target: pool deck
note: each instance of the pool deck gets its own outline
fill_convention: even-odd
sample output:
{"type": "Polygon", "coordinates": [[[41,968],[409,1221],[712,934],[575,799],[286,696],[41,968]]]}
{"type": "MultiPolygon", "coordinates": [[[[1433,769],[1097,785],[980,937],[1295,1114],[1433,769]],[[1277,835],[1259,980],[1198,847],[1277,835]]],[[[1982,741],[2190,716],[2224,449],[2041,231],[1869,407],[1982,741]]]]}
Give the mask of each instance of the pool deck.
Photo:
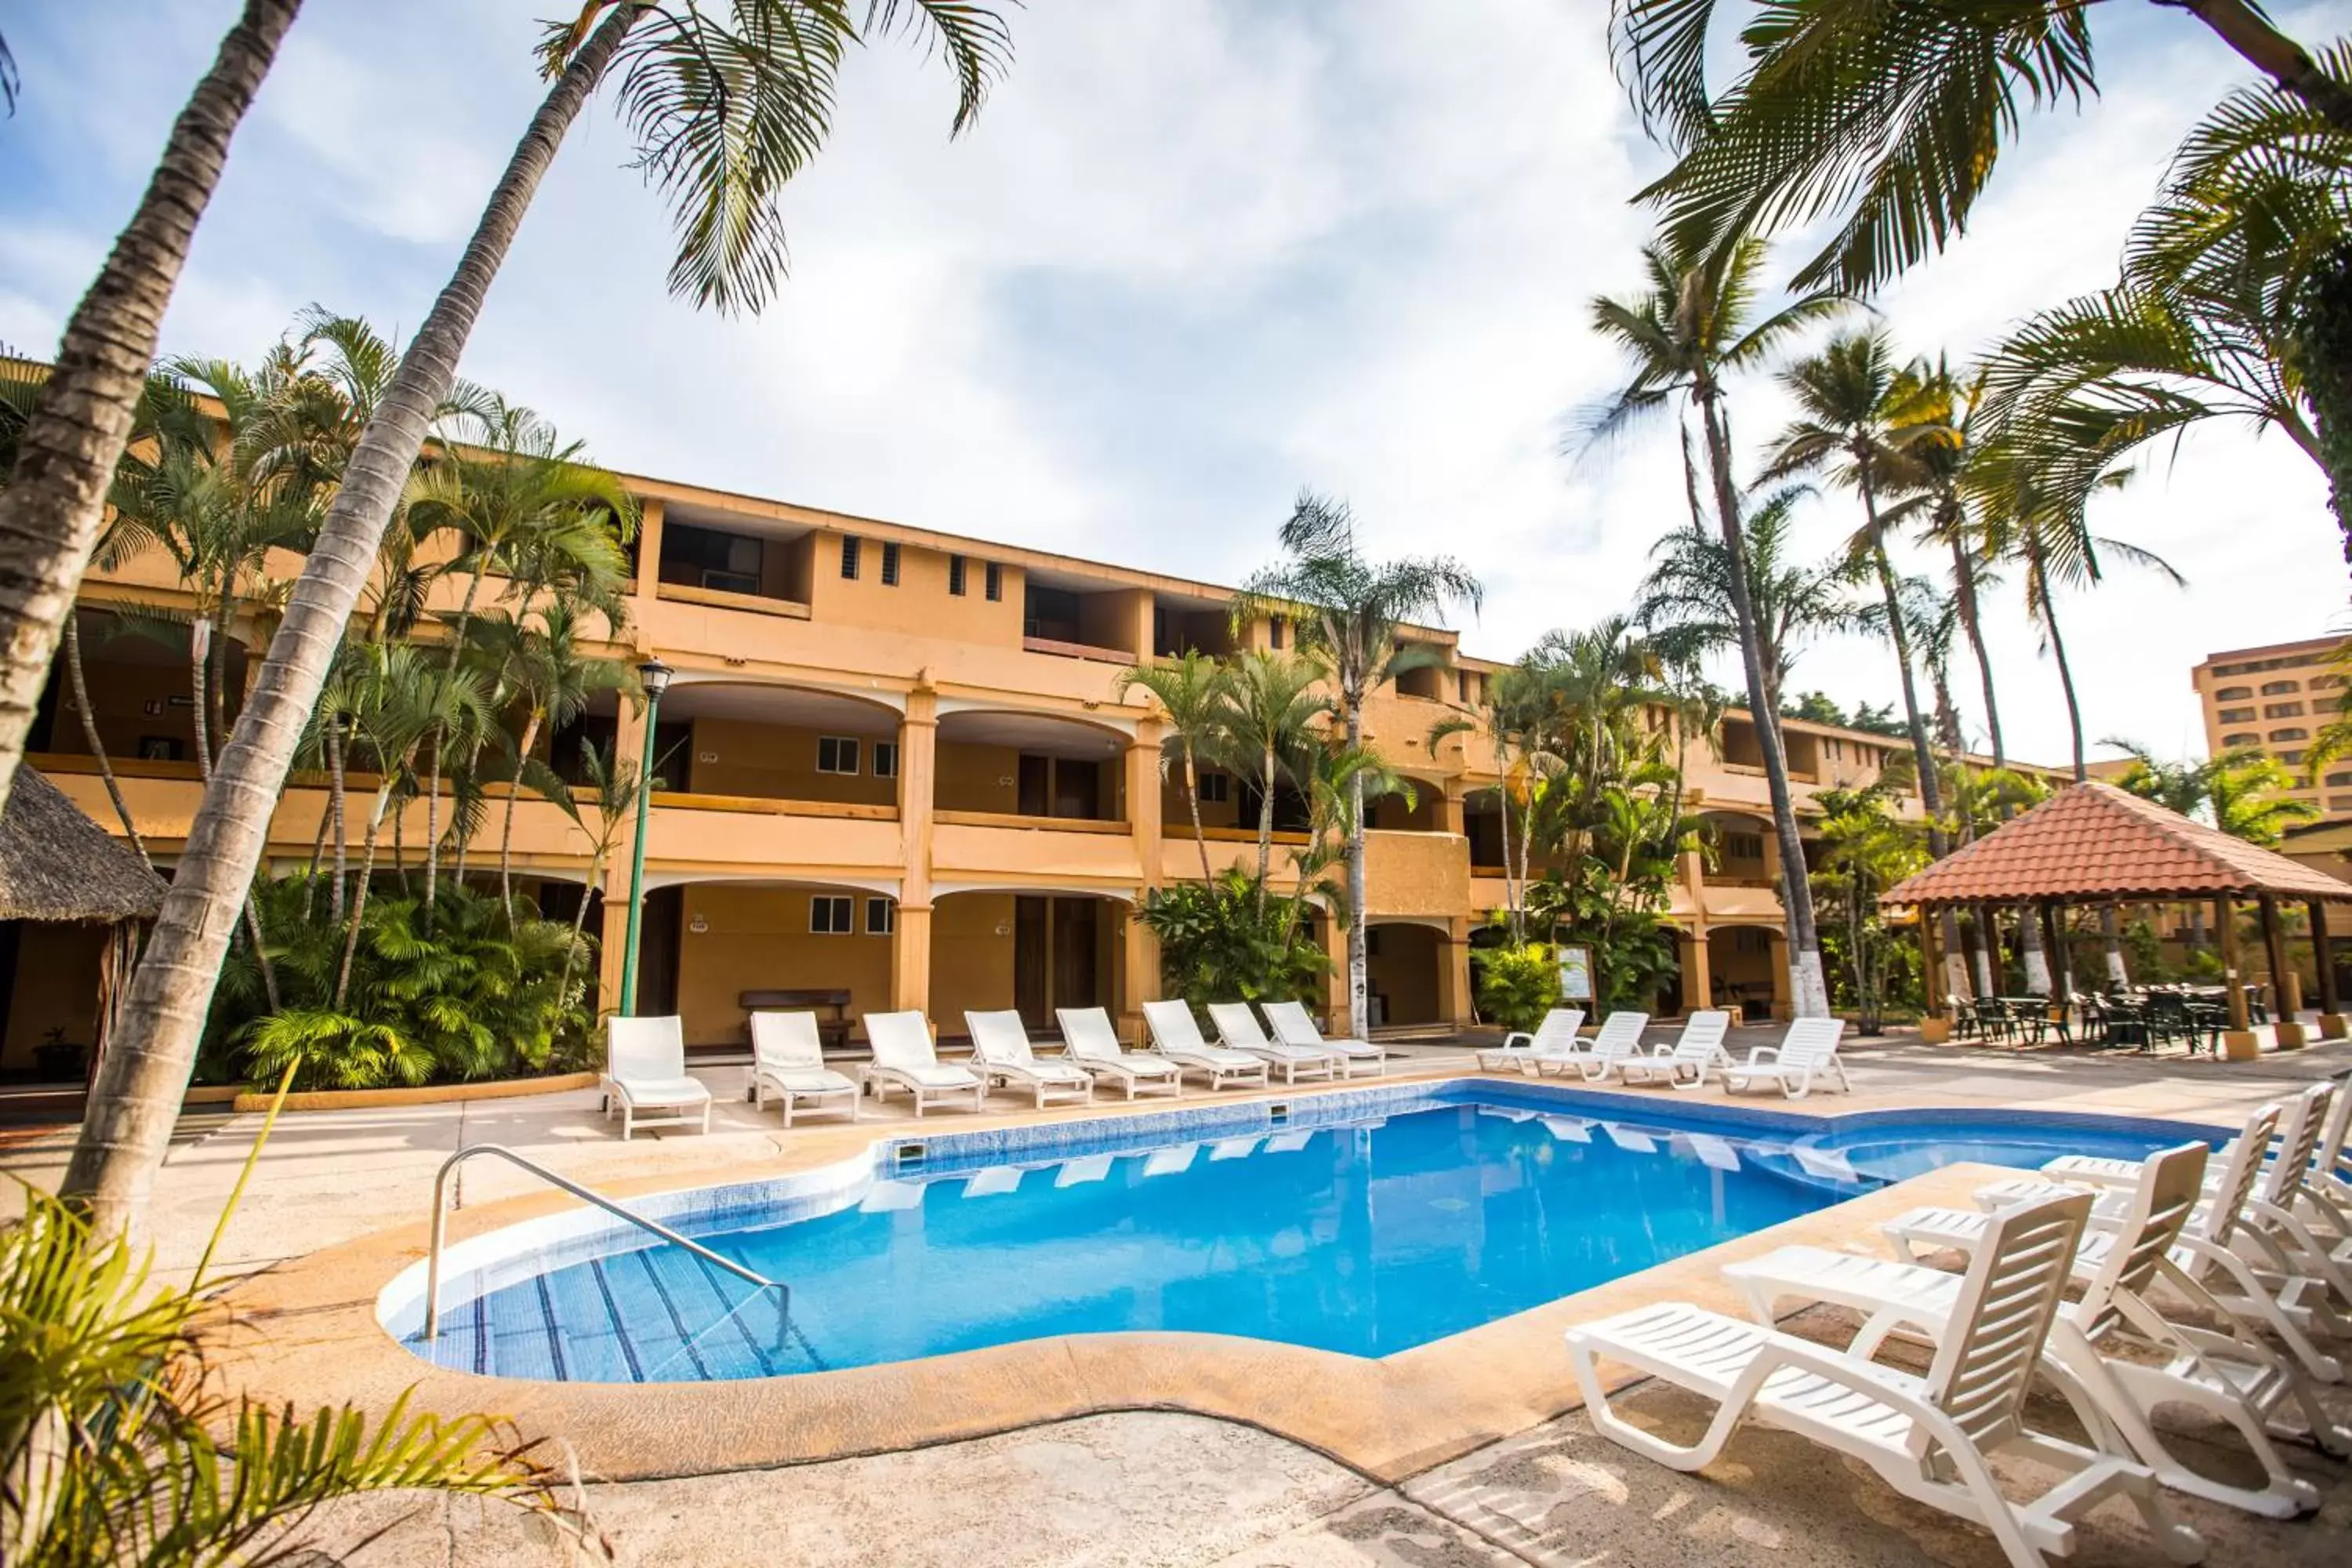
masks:
{"type": "MultiPolygon", "coordinates": [[[[1748,1435],[1704,1475],[1675,1476],[1595,1439],[1578,1411],[1557,1337],[1564,1324],[1664,1296],[1740,1309],[1715,1276],[1722,1262],[1796,1239],[1875,1249],[1875,1220],[1913,1202],[1966,1198],[1986,1168],[1945,1171],[1380,1362],[1220,1336],[1160,1333],[1066,1338],[779,1381],[640,1388],[517,1383],[436,1370],[409,1357],[374,1326],[372,1303],[386,1279],[422,1255],[432,1172],[456,1148],[499,1142],[616,1195],[674,1189],[828,1164],[913,1125],[902,1102],[856,1126],[818,1121],[788,1131],[740,1100],[740,1068],[708,1071],[720,1101],[710,1135],[672,1131],[624,1145],[602,1125],[592,1095],[287,1116],[274,1135],[222,1249],[227,1269],[250,1276],[226,1293],[215,1335],[232,1382],[271,1399],[382,1405],[413,1384],[424,1408],[493,1411],[567,1443],[595,1479],[592,1507],[627,1562],[1040,1563],[1665,1562],[1700,1551],[1719,1562],[1995,1562],[1990,1537],[1934,1521],[1864,1474],[1771,1434],[1748,1435]],[[1758,1481],[1764,1455],[1778,1453],[1800,1496],[1776,1499],[1758,1481]]],[[[2252,1105],[2352,1064],[2343,1043],[2236,1064],[1925,1046],[1900,1036],[1848,1048],[1856,1092],[1803,1101],[1804,1111],[2008,1107],[2234,1122],[2252,1105]]],[[[353,1563],[561,1561],[527,1523],[465,1500],[409,1499],[339,1510],[331,1537],[409,1515],[353,1563]]],[[[253,1140],[258,1116],[191,1118],[165,1171],[154,1219],[159,1267],[185,1275],[253,1140]]],[[[2312,1458],[2329,1504],[2317,1521],[2282,1526],[2185,1505],[2227,1562],[2346,1561],[2352,1505],[2345,1468],[2312,1458]]],[[[568,1205],[517,1171],[469,1166],[453,1237],[568,1205]]],[[[2110,1506],[2085,1523],[2084,1562],[2134,1562],[2130,1516],[2110,1506]]],[[[1390,1080],[1456,1077],[1471,1065],[1460,1046],[1414,1047],[1390,1080]]],[[[1050,1121],[1000,1094],[985,1117],[935,1112],[925,1131],[1050,1121]]],[[[36,1180],[61,1160],[60,1140],[34,1137],[0,1149],[0,1162],[36,1180]]],[[[1633,1407],[1673,1424],[1673,1391],[1642,1389],[1633,1407]]],[[[1657,1092],[1662,1107],[1725,1097],[1657,1092]]]]}

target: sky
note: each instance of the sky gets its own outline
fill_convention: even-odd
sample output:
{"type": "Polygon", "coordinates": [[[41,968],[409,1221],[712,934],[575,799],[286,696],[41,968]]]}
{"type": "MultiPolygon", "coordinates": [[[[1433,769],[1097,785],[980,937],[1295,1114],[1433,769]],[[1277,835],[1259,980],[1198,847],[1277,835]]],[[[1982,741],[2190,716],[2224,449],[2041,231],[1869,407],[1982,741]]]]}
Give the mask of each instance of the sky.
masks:
{"type": "MultiPolygon", "coordinates": [[[[1484,607],[1456,620],[1469,652],[1508,659],[1545,633],[1628,611],[1657,536],[1686,517],[1670,423],[1597,457],[1562,454],[1573,415],[1619,385],[1624,366],[1587,324],[1594,295],[1633,291],[1650,218],[1628,198],[1663,167],[1610,71],[1601,0],[1035,0],[1009,13],[1016,58],[971,131],[951,141],[952,80],[909,41],[879,40],[847,64],[831,145],[784,197],[793,274],[761,316],[719,317],[667,294],[671,233],[608,100],[583,116],[543,185],[469,344],[463,374],[541,411],[614,468],[1231,584],[1275,556],[1275,533],[1303,486],[1346,499],[1373,554],[1452,553],[1485,582],[1484,607]]],[[[164,325],[163,353],[257,360],[311,302],[404,332],[425,314],[541,92],[529,49],[555,0],[309,0],[234,148],[164,325]]],[[[2203,749],[2188,670],[2209,651],[2352,629],[2343,563],[2317,470],[2282,437],[2202,431],[2098,509],[2094,524],[2168,560],[2188,585],[2129,568],[2059,606],[2090,730],[2179,756],[2203,749]]],[[[2177,8],[2100,7],[2102,99],[2029,120],[1964,238],[1874,302],[1901,352],[1968,357],[2020,316],[2111,281],[2126,232],[2193,119],[2249,73],[2200,26],[2177,8]]],[[[24,80],[16,113],[0,122],[0,343],[43,357],[135,202],[174,115],[239,7],[233,0],[93,0],[11,8],[0,20],[24,80]]],[[[1999,589],[1988,629],[2011,754],[2062,763],[2070,751],[2063,700],[2013,581],[1999,589]]],[[[1842,638],[1809,649],[1790,682],[1850,705],[1895,700],[1897,672],[1884,645],[1842,638]]],[[[1790,410],[1769,374],[1734,388],[1733,419],[1749,463],[1790,410]]],[[[1800,550],[1828,554],[1859,521],[1857,501],[1832,490],[1803,512],[1800,550]]],[[[2284,30],[2315,43],[2352,22],[2344,1],[2272,7],[2284,30]]],[[[1980,737],[1983,706],[1962,679],[1963,720],[1980,737]]]]}

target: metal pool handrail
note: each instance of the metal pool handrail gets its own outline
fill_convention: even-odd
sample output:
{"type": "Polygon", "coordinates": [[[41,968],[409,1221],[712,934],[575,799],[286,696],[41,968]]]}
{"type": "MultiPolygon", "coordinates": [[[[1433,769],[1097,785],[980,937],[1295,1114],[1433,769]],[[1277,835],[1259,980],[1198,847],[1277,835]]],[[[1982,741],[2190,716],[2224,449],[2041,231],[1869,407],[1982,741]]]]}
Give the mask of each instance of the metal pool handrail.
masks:
{"type": "Polygon", "coordinates": [[[759,1289],[777,1291],[781,1320],[789,1322],[789,1286],[769,1279],[589,1188],[567,1178],[504,1146],[484,1143],[459,1150],[442,1163],[436,1177],[430,1247],[427,1259],[425,1340],[436,1339],[440,1306],[439,1281],[447,1212],[446,1189],[450,1174],[465,1161],[481,1154],[495,1154],[554,1186],[744,1279],[759,1289]]]}

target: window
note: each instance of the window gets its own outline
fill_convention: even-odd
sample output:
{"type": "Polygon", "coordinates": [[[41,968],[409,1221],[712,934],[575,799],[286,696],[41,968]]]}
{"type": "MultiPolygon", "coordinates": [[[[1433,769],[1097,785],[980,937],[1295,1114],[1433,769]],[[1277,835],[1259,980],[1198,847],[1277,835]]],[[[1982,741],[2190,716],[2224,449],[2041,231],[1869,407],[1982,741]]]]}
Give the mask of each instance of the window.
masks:
{"type": "Polygon", "coordinates": [[[893,900],[884,896],[866,899],[866,932],[870,935],[891,935],[895,929],[895,905],[893,900]]]}
{"type": "Polygon", "coordinates": [[[967,558],[960,555],[950,555],[949,564],[949,591],[952,596],[965,596],[967,592],[967,558]]]}
{"type": "Polygon", "coordinates": [[[841,574],[844,579],[856,580],[859,575],[861,547],[862,542],[858,536],[845,535],[843,539],[841,548],[841,574]]]}
{"type": "Polygon", "coordinates": [[[1222,804],[1230,800],[1230,775],[1216,772],[1206,772],[1199,775],[1200,800],[1205,804],[1222,804]]]}
{"type": "Polygon", "coordinates": [[[2330,787],[2340,787],[2352,786],[2352,772],[2329,773],[2325,781],[2330,787]]]}
{"type": "Polygon", "coordinates": [[[1271,649],[1281,650],[1285,647],[1286,626],[1286,617],[1274,615],[1269,621],[1269,642],[1271,649]]]}
{"type": "Polygon", "coordinates": [[[1473,678],[1470,672],[1464,670],[1457,670],[1457,700],[1464,705],[1469,705],[1472,701],[1472,689],[1473,678]]]}
{"type": "Polygon", "coordinates": [[[2268,731],[2268,739],[2274,743],[2305,740],[2308,738],[2308,731],[2301,727],[2290,726],[2268,731]]]}
{"type": "Polygon", "coordinates": [[[2252,721],[2257,717],[2254,707],[2246,706],[2221,710],[2217,716],[2220,722],[2231,723],[2252,721]]]}
{"type": "Polygon", "coordinates": [[[2263,716],[2270,719],[2297,717],[2305,713],[2304,704],[2299,701],[2268,703],[2263,706],[2263,716]]]}
{"type": "Polygon", "coordinates": [[[1380,944],[1381,930],[1376,927],[1368,927],[1365,935],[1365,950],[1367,957],[1378,956],[1380,952],[1380,944]]]}
{"type": "Polygon", "coordinates": [[[2217,689],[2213,694],[2216,700],[2231,700],[2246,699],[2253,695],[2252,689],[2244,686],[2234,686],[2217,689]]]}
{"type": "Polygon", "coordinates": [[[2305,683],[2306,690],[2339,689],[2352,684],[2352,680],[2342,675],[2322,675],[2314,677],[2305,683]]]}
{"type": "Polygon", "coordinates": [[[820,773],[856,774],[860,771],[860,741],[855,737],[822,736],[818,739],[816,769],[820,773]]]}
{"type": "Polygon", "coordinates": [[[994,563],[987,563],[984,569],[984,597],[991,602],[1000,602],[1003,597],[1003,581],[1001,564],[994,563]]]}
{"type": "Polygon", "coordinates": [[[1760,835],[1746,833],[1726,833],[1722,839],[1724,855],[1728,858],[1748,860],[1761,860],[1763,857],[1763,842],[1760,835]]]}
{"type": "Polygon", "coordinates": [[[852,934],[855,900],[850,896],[817,895],[811,898],[811,931],[815,934],[852,934]]]}
{"type": "Polygon", "coordinates": [[[877,777],[897,777],[899,771],[899,749],[898,742],[877,742],[872,745],[872,774],[877,777]]]}
{"type": "Polygon", "coordinates": [[[2231,748],[2254,745],[2259,743],[2261,738],[2258,734],[2251,732],[2239,732],[2223,735],[2221,743],[2226,747],[2231,748]]]}
{"type": "Polygon", "coordinates": [[[2352,795],[2333,795],[2328,798],[2328,808],[2332,811],[2340,812],[2352,811],[2352,795]]]}
{"type": "Polygon", "coordinates": [[[2295,692],[2301,689],[2299,682],[2293,680],[2273,680],[2263,683],[2260,689],[2262,695],[2266,696],[2283,695],[2295,692]]]}
{"type": "Polygon", "coordinates": [[[660,543],[659,581],[689,587],[743,594],[756,594],[760,591],[763,545],[760,538],[681,523],[667,526],[660,543]]]}
{"type": "Polygon", "coordinates": [[[895,542],[885,542],[882,548],[880,578],[884,585],[895,586],[898,584],[900,574],[900,545],[895,542]]]}
{"type": "Polygon", "coordinates": [[[2278,761],[2287,764],[2299,764],[2304,759],[2305,752],[2301,748],[2277,752],[2278,761]]]}

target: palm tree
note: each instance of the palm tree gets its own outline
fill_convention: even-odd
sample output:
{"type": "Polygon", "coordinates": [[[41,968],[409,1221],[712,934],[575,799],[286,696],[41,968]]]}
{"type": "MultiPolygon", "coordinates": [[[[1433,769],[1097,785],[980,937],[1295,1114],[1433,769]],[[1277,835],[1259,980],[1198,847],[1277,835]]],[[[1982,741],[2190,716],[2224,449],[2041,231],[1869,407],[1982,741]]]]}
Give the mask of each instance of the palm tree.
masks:
{"type": "MultiPolygon", "coordinates": [[[[1764,700],[1779,713],[1789,675],[1801,650],[1817,636],[1854,629],[1857,614],[1851,598],[1856,566],[1849,556],[1808,564],[1793,559],[1792,521],[1796,505],[1812,493],[1809,487],[1790,486],[1773,492],[1746,519],[1743,530],[1749,603],[1753,606],[1764,673],[1764,700]]],[[[1738,613],[1729,580],[1729,553],[1721,539],[1696,517],[1662,537],[1651,551],[1654,564],[1638,589],[1634,617],[1669,662],[1693,662],[1701,655],[1739,647],[1738,613]]]]}
{"type": "MultiPolygon", "coordinates": [[[[543,592],[555,591],[558,603],[587,601],[619,627],[627,563],[620,545],[634,534],[638,508],[616,477],[583,463],[580,443],[562,444],[552,426],[532,412],[492,395],[484,407],[460,419],[475,437],[474,448],[450,451],[413,482],[406,499],[413,529],[422,535],[441,530],[457,540],[457,551],[442,571],[464,574],[467,585],[448,623],[449,641],[441,667],[444,679],[453,677],[468,647],[469,630],[485,579],[498,576],[526,608],[543,592]]],[[[434,736],[425,784],[427,843],[424,905],[425,929],[430,931],[438,880],[440,784],[446,763],[468,756],[457,735],[434,736]]]]}
{"type": "MultiPolygon", "coordinates": [[[[1621,72],[1648,130],[1679,156],[1675,167],[1636,197],[1664,206],[1667,226],[1697,251],[1716,251],[1834,215],[1832,239],[1797,275],[1796,285],[1866,292],[1944,246],[1963,230],[2023,111],[2076,103],[2097,91],[2092,19],[2105,10],[2064,0],[1853,5],[1835,0],[1749,0],[1739,77],[1720,93],[1709,91],[1707,41],[1719,0],[1612,0],[1612,40],[1621,72]]],[[[2153,0],[2195,16],[2242,57],[2339,133],[2352,133],[2352,88],[2339,61],[2321,64],[2270,25],[2255,0],[2153,0]]]]}
{"type": "Polygon", "coordinates": [[[1122,700],[1133,688],[1140,687],[1157,701],[1181,760],[1185,795],[1204,881],[1213,879],[1199,805],[1199,759],[1214,745],[1230,694],[1231,675],[1213,657],[1189,648],[1180,658],[1124,669],[1114,687],[1122,700]]]}
{"type": "Polygon", "coordinates": [[[1235,658],[1216,698],[1213,749],[1216,754],[1252,778],[1260,795],[1256,870],[1258,900],[1262,908],[1270,868],[1276,797],[1282,782],[1292,776],[1292,765],[1315,722],[1331,710],[1331,700],[1316,691],[1327,673],[1319,663],[1299,655],[1254,650],[1235,658]]]}
{"type": "Polygon", "coordinates": [[[1531,805],[1535,775],[1541,763],[1536,728],[1539,718],[1536,679],[1525,660],[1486,678],[1477,704],[1433,723],[1425,742],[1433,758],[1444,741],[1457,735],[1484,735],[1489,744],[1496,783],[1499,847],[1504,873],[1507,925],[1514,946],[1525,942],[1526,836],[1522,832],[1518,859],[1513,854],[1512,816],[1515,806],[1525,813],[1531,805]]]}
{"type": "MultiPolygon", "coordinates": [[[[2139,448],[2207,420],[2242,420],[2284,436],[2326,476],[2347,559],[2352,561],[2352,373],[2345,372],[2352,320],[2352,139],[2292,96],[2252,88],[2231,95],[2184,141],[2158,199],[2136,225],[2116,285],[2038,314],[2016,328],[1985,362],[1990,407],[1999,426],[2048,423],[2058,409],[2075,426],[2063,460],[2045,463],[2045,486],[2081,494],[2139,448]]],[[[2352,78],[2352,41],[2339,42],[2322,58],[2334,75],[2352,78]]]]}
{"type": "Polygon", "coordinates": [[[635,669],[623,660],[593,657],[582,647],[580,611],[559,598],[539,609],[534,626],[526,616],[499,616],[476,628],[477,640],[488,645],[500,676],[499,687],[523,706],[523,728],[512,746],[515,761],[503,808],[499,845],[500,898],[512,919],[511,845],[517,803],[526,776],[537,768],[535,784],[545,795],[551,775],[533,758],[539,736],[571,724],[598,695],[610,692],[635,698],[639,682],[635,669]]]}
{"type": "Polygon", "coordinates": [[[583,946],[581,939],[591,901],[601,892],[603,873],[634,817],[640,776],[637,768],[619,765],[614,743],[583,745],[581,755],[583,782],[595,795],[597,824],[591,828],[580,810],[576,793],[566,787],[550,787],[548,796],[590,840],[591,852],[582,894],[572,925],[572,940],[559,989],[559,996],[569,995],[573,958],[583,946]]]}
{"type": "MultiPolygon", "coordinates": [[[[1760,366],[1801,331],[1848,308],[1843,298],[1822,290],[1801,296],[1760,321],[1751,322],[1765,252],[1759,242],[1732,247],[1709,258],[1662,240],[1643,250],[1650,288],[1628,301],[1600,298],[1592,304],[1595,329],[1619,344],[1634,363],[1633,376],[1612,399],[1586,417],[1580,445],[1591,447],[1680,398],[1699,419],[1717,521],[1731,569],[1725,574],[1732,595],[1748,705],[1767,778],[1790,929],[1789,953],[1794,1009],[1801,1017],[1827,1016],[1828,999],[1811,900],[1777,714],[1768,693],[1761,624],[1748,590],[1750,581],[1725,398],[1725,378],[1760,366]]],[[[1685,431],[1686,487],[1695,522],[1704,510],[1685,431]]]]}
{"type": "MultiPolygon", "coordinates": [[[[614,72],[643,166],[670,202],[680,245],[669,277],[673,289],[723,310],[761,306],[780,282],[785,252],[778,194],[820,149],[829,126],[835,80],[848,45],[909,24],[926,28],[959,82],[955,131],[969,125],[1007,57],[1008,35],[998,16],[971,0],[874,0],[864,30],[833,0],[734,0],[724,8],[587,0],[571,24],[551,26],[541,55],[551,85],[501,174],[457,268],[403,356],[393,384],[357,445],[205,803],[193,824],[172,888],[128,992],[116,1043],[100,1066],[83,1130],[59,1189],[86,1206],[100,1236],[138,1225],[191,1068],[227,937],[219,907],[234,908],[258,866],[270,812],[436,411],[455,388],[457,365],[490,287],[556,151],[593,92],[614,72]]],[[[0,731],[0,767],[22,745],[0,731]]],[[[0,707],[21,679],[11,666],[0,707]]]]}
{"type": "MultiPolygon", "coordinates": [[[[0,494],[0,541],[5,541],[10,570],[0,585],[0,803],[5,800],[79,584],[100,534],[113,474],[130,442],[165,313],[197,226],[226,161],[230,140],[258,89],[301,0],[248,0],[173,125],[150,183],[87,294],[69,319],[0,494]]],[[[13,108],[14,66],[1,71],[13,108]]]]}
{"type": "MultiPolygon", "coordinates": [[[[1363,749],[1362,706],[1373,690],[1403,672],[1441,662],[1435,648],[1401,637],[1407,623],[1440,617],[1455,603],[1477,608],[1483,590],[1468,570],[1451,557],[1409,557],[1380,563],[1368,561],[1358,547],[1351,513],[1344,502],[1303,490],[1278,537],[1286,559],[1253,575],[1234,605],[1237,626],[1268,613],[1292,616],[1297,627],[1299,647],[1328,667],[1346,745],[1351,751],[1363,749]]],[[[1364,774],[1351,776],[1347,839],[1347,879],[1349,906],[1360,912],[1366,909],[1364,774]]],[[[1365,922],[1359,917],[1349,928],[1349,985],[1350,1026],[1361,1029],[1369,1016],[1368,960],[1365,922]]]]}
{"type": "Polygon", "coordinates": [[[2318,808],[2290,795],[2297,781],[2283,763],[2253,748],[2235,748],[2208,759],[2168,763],[2136,742],[2111,738],[2102,742],[2126,751],[2133,765],[2116,779],[2118,786],[2176,812],[2207,822],[2226,834],[2262,847],[2276,846],[2288,829],[2318,817],[2318,808]]]}
{"type": "Polygon", "coordinates": [[[1949,552],[1953,611],[1976,664],[1990,751],[1996,768],[2007,768],[2005,742],[1988,647],[1982,630],[1980,592],[1991,585],[1980,528],[1964,492],[1965,476],[1978,451],[1972,438],[1984,400],[1981,375],[1964,385],[1940,359],[1932,368],[1918,363],[1905,372],[1906,385],[1896,393],[1898,445],[1906,456],[1904,482],[1915,490],[1922,537],[1949,552]]]}

